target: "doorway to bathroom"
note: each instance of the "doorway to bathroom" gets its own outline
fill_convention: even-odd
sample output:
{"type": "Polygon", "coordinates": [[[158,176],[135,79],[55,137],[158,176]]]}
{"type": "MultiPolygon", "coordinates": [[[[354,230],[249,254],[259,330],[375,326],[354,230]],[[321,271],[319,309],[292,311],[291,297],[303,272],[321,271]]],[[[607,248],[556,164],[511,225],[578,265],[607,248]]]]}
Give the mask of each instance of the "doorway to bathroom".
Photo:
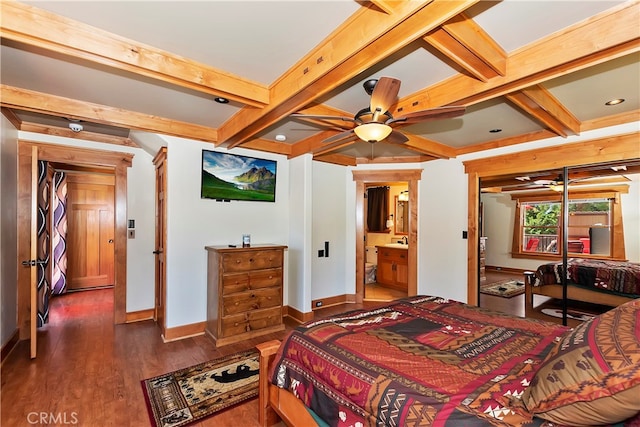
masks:
{"type": "Polygon", "coordinates": [[[407,296],[408,276],[408,221],[409,207],[408,182],[401,182],[371,183],[365,185],[365,208],[364,212],[365,220],[365,272],[364,301],[388,301],[407,296]]]}
{"type": "Polygon", "coordinates": [[[409,169],[405,170],[389,170],[353,171],[353,178],[356,184],[356,302],[362,302],[366,299],[388,300],[417,294],[417,284],[418,186],[422,171],[421,169],[409,169]],[[368,206],[367,188],[389,187],[390,192],[387,196],[386,215],[384,219],[384,231],[370,234],[367,222],[368,206]],[[367,246],[369,246],[369,265],[375,257],[375,283],[366,283],[367,246]],[[407,219],[400,224],[395,221],[398,215],[395,195],[400,199],[407,198],[408,204],[402,204],[400,209],[406,209],[399,214],[407,219]],[[397,234],[396,229],[403,230],[407,234],[397,234]],[[380,280],[386,281],[385,286],[380,286],[380,280]]]}

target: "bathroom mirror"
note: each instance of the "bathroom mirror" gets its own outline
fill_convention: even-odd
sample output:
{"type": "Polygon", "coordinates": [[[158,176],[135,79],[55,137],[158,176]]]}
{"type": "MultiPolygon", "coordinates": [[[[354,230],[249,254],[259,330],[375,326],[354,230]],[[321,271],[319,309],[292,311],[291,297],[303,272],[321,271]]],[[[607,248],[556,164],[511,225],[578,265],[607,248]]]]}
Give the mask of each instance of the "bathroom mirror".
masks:
{"type": "Polygon", "coordinates": [[[404,235],[408,234],[409,226],[408,227],[409,207],[409,201],[404,199],[402,192],[400,196],[395,196],[395,212],[394,216],[395,226],[395,234],[400,235],[404,235]]]}

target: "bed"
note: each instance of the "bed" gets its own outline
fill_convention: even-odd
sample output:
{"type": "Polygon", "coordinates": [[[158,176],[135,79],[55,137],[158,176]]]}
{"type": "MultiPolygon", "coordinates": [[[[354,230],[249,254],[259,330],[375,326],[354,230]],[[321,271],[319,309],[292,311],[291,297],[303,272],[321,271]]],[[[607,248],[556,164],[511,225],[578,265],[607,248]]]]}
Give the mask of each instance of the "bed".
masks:
{"type": "MultiPolygon", "coordinates": [[[[640,298],[640,263],[591,259],[573,258],[567,260],[567,299],[615,307],[632,299],[640,298]]],[[[535,272],[525,272],[526,311],[531,310],[533,306],[533,295],[542,295],[558,299],[563,299],[563,293],[561,281],[563,266],[563,262],[554,262],[540,265],[535,272]]]]}
{"type": "MultiPolygon", "coordinates": [[[[272,425],[282,418],[288,426],[423,426],[542,426],[549,420],[562,420],[572,398],[560,397],[552,388],[564,383],[563,394],[569,389],[564,376],[558,376],[557,365],[569,350],[583,358],[585,354],[603,354],[597,349],[586,350],[580,346],[590,343],[603,332],[582,330],[583,338],[569,337],[574,331],[564,326],[539,320],[520,318],[433,296],[416,296],[404,298],[376,308],[350,311],[341,315],[308,322],[292,330],[283,342],[269,341],[258,346],[260,353],[260,423],[264,426],[272,425]],[[553,371],[540,379],[536,373],[549,365],[553,371]],[[562,401],[561,415],[556,414],[558,408],[549,408],[562,401]],[[528,387],[534,381],[537,387],[528,387]]],[[[604,408],[594,408],[597,416],[615,406],[614,417],[639,418],[640,402],[635,396],[640,394],[640,338],[632,332],[640,312],[640,299],[615,309],[630,312],[615,319],[617,333],[612,340],[623,339],[627,345],[615,347],[616,360],[620,360],[619,347],[632,352],[623,356],[625,371],[597,368],[620,376],[608,379],[596,378],[597,383],[606,383],[614,392],[597,390],[595,395],[621,399],[624,410],[618,408],[619,403],[604,401],[604,408]],[[633,319],[623,322],[619,318],[633,319]]],[[[577,394],[594,389],[579,383],[577,394]]],[[[590,412],[577,407],[580,414],[590,412]]],[[[588,325],[601,325],[597,320],[588,325]]],[[[587,425],[594,425],[590,418],[587,425]]]]}

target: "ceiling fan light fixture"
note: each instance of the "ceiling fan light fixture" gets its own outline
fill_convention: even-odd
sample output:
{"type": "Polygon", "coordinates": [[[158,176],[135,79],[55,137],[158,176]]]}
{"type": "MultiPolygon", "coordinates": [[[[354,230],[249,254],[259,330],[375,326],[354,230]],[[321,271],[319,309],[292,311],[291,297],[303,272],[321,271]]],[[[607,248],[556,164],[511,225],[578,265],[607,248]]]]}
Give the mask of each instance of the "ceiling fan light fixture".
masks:
{"type": "Polygon", "coordinates": [[[354,133],[362,140],[368,142],[378,142],[384,140],[392,132],[392,128],[390,126],[383,123],[371,122],[373,123],[366,123],[358,126],[353,129],[354,133]]]}

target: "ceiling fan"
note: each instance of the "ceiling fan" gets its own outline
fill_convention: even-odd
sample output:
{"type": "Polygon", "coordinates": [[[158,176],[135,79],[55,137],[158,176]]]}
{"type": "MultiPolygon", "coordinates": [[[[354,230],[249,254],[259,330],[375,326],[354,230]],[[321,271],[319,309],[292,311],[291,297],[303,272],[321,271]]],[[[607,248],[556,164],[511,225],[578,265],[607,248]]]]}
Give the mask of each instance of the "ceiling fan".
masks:
{"type": "Polygon", "coordinates": [[[433,120],[457,117],[465,113],[465,106],[447,106],[412,112],[400,117],[394,118],[388,110],[396,101],[400,86],[400,80],[389,77],[382,77],[378,79],[371,79],[364,82],[363,86],[365,90],[371,97],[370,106],[357,112],[353,118],[341,116],[319,115],[310,115],[298,113],[291,114],[291,117],[295,117],[312,119],[348,121],[356,124],[355,128],[336,134],[322,141],[326,143],[355,141],[359,139],[372,143],[383,141],[388,143],[401,144],[409,140],[404,134],[391,128],[395,124],[411,124],[433,120]]]}

